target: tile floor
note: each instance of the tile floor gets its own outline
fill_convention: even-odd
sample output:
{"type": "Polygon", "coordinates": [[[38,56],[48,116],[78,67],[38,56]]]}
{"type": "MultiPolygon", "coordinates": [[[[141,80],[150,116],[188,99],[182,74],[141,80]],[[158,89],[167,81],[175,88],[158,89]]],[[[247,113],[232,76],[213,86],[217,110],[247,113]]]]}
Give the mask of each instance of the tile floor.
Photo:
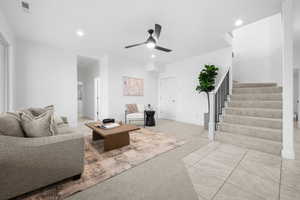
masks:
{"type": "MultiPolygon", "coordinates": [[[[283,160],[279,157],[272,155],[216,142],[211,144],[207,142],[207,134],[203,132],[201,127],[172,121],[161,120],[154,129],[175,136],[180,139],[184,139],[188,142],[181,148],[171,151],[148,162],[87,190],[74,195],[70,199],[103,199],[109,200],[113,199],[134,200],[149,199],[196,200],[198,195],[198,200],[266,200],[270,199],[283,200],[300,200],[300,129],[297,129],[295,135],[296,144],[295,148],[296,152],[296,160],[283,160]],[[138,178],[143,176],[143,185],[138,178]]],[[[83,120],[79,123],[82,125],[86,120],[83,120]]],[[[86,129],[85,125],[80,128],[86,129]]]]}
{"type": "Polygon", "coordinates": [[[199,200],[300,200],[300,172],[299,147],[299,141],[300,129],[297,129],[295,134],[296,136],[296,160],[286,160],[274,155],[269,154],[217,142],[211,143],[191,153],[182,159],[184,163],[199,200]]]}

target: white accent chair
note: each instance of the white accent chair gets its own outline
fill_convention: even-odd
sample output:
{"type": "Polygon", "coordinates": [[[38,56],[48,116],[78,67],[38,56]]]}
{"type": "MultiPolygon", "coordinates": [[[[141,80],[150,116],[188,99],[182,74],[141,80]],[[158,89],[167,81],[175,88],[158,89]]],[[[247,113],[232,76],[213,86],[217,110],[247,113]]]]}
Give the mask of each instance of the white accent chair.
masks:
{"type": "Polygon", "coordinates": [[[129,124],[135,121],[143,121],[143,125],[145,126],[145,106],[142,104],[126,104],[125,117],[125,124],[129,123],[129,124]]]}

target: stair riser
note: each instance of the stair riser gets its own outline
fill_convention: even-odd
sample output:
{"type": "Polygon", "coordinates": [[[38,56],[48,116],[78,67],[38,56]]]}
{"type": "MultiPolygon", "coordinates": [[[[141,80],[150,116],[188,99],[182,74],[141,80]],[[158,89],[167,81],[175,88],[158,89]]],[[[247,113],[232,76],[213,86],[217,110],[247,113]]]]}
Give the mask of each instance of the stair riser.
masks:
{"type": "Polygon", "coordinates": [[[267,95],[263,94],[241,94],[237,95],[233,95],[229,98],[234,101],[235,100],[241,101],[242,100],[248,101],[251,100],[260,100],[264,101],[263,100],[267,101],[270,100],[268,101],[276,100],[281,101],[282,99],[282,95],[280,94],[271,94],[267,95]]]}
{"type": "Polygon", "coordinates": [[[282,122],[280,121],[274,121],[265,119],[245,118],[237,116],[238,117],[234,116],[235,117],[226,115],[223,117],[223,121],[227,123],[238,124],[250,126],[261,127],[271,128],[276,129],[281,129],[282,127],[282,122]]]}
{"type": "Polygon", "coordinates": [[[263,87],[261,88],[233,88],[233,94],[255,94],[259,93],[257,94],[263,93],[261,94],[270,93],[280,93],[282,92],[282,88],[276,87],[263,87]]]}
{"type": "Polygon", "coordinates": [[[226,108],[225,111],[225,116],[226,114],[235,115],[249,116],[256,117],[272,118],[281,119],[282,117],[282,111],[280,110],[263,110],[255,109],[251,110],[241,109],[234,109],[226,108]]]}
{"type": "Polygon", "coordinates": [[[266,108],[273,109],[282,109],[282,102],[280,101],[269,101],[271,102],[254,101],[249,102],[243,101],[232,101],[228,103],[228,107],[243,108],[266,108]]]}
{"type": "Polygon", "coordinates": [[[219,133],[217,133],[217,137],[216,135],[217,140],[222,142],[225,143],[231,144],[242,147],[256,150],[276,155],[281,155],[281,144],[271,144],[267,142],[256,139],[257,138],[252,139],[248,138],[243,140],[238,140],[234,137],[230,135],[219,133]]]}
{"type": "Polygon", "coordinates": [[[235,126],[230,124],[220,123],[219,126],[219,130],[223,132],[233,133],[236,134],[254,137],[276,141],[282,141],[282,135],[281,131],[273,130],[269,130],[254,128],[249,127],[235,126]]]}
{"type": "Polygon", "coordinates": [[[249,88],[256,87],[254,88],[259,87],[275,87],[278,85],[275,83],[234,83],[233,86],[235,88],[249,88]]]}

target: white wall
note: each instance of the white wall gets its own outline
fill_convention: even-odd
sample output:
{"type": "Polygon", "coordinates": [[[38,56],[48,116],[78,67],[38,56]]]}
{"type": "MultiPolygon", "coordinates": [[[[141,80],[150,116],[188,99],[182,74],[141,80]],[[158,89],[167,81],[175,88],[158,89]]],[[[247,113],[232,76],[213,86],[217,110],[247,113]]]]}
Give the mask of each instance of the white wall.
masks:
{"type": "Polygon", "coordinates": [[[82,115],[83,117],[87,117],[91,119],[94,119],[95,115],[95,88],[94,79],[100,76],[99,67],[99,63],[95,62],[88,65],[78,65],[78,81],[82,82],[83,84],[83,89],[82,110],[82,115]]]}
{"type": "Polygon", "coordinates": [[[76,125],[77,121],[77,77],[76,56],[73,54],[64,50],[33,42],[21,40],[17,40],[16,63],[16,72],[15,109],[20,109],[35,106],[46,106],[51,104],[55,105],[56,110],[58,114],[67,117],[72,125],[76,125]]]}
{"type": "Polygon", "coordinates": [[[282,83],[282,31],[281,14],[276,14],[276,15],[269,17],[248,25],[242,27],[233,31],[234,38],[233,39],[233,50],[235,54],[235,58],[233,60],[233,79],[240,82],[275,82],[281,85],[282,83]]]}
{"type": "Polygon", "coordinates": [[[176,120],[178,121],[195,124],[203,125],[204,123],[203,115],[208,111],[207,100],[206,94],[203,93],[199,94],[195,89],[198,83],[198,77],[199,73],[203,68],[204,64],[214,64],[220,68],[216,83],[218,83],[221,78],[227,70],[232,64],[232,48],[225,48],[199,56],[186,59],[182,61],[166,65],[165,71],[160,74],[160,78],[167,77],[175,77],[177,81],[178,88],[177,89],[178,92],[177,97],[177,103],[176,114],[176,120]]]}
{"type": "Polygon", "coordinates": [[[108,61],[109,65],[108,70],[108,77],[109,85],[108,83],[109,97],[109,117],[115,118],[119,120],[124,120],[125,104],[133,104],[131,103],[145,104],[145,105],[149,104],[157,106],[158,100],[158,77],[157,73],[153,72],[148,72],[145,66],[131,61],[129,59],[118,57],[110,56],[108,61]],[[127,76],[131,77],[142,78],[144,79],[144,96],[123,96],[123,86],[122,77],[127,76]]]}
{"type": "Polygon", "coordinates": [[[298,108],[299,92],[299,88],[300,90],[299,83],[300,83],[299,80],[300,82],[299,77],[299,70],[294,69],[294,80],[293,78],[294,84],[294,94],[293,92],[294,98],[293,96],[294,104],[294,112],[298,113],[298,108]]]}
{"type": "Polygon", "coordinates": [[[294,59],[294,64],[295,68],[296,68],[300,69],[300,41],[294,41],[294,57],[293,55],[294,59]]]}
{"type": "Polygon", "coordinates": [[[9,67],[8,71],[9,75],[8,86],[8,106],[9,110],[13,110],[14,98],[13,100],[14,96],[13,94],[14,92],[14,74],[15,68],[14,70],[15,64],[15,37],[13,32],[5,17],[1,11],[0,9],[0,32],[8,43],[9,43],[9,67]]]}

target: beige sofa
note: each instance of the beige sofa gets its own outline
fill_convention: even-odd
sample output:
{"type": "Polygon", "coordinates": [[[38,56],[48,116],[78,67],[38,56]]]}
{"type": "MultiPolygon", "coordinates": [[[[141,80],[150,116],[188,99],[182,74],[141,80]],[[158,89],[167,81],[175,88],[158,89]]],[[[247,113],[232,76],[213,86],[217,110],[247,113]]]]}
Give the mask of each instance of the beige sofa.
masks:
{"type": "Polygon", "coordinates": [[[58,126],[58,130],[59,134],[52,136],[35,138],[17,137],[1,135],[0,136],[0,200],[14,197],[54,183],[70,177],[79,178],[83,171],[84,163],[84,139],[83,134],[77,133],[65,123],[58,126]]]}

